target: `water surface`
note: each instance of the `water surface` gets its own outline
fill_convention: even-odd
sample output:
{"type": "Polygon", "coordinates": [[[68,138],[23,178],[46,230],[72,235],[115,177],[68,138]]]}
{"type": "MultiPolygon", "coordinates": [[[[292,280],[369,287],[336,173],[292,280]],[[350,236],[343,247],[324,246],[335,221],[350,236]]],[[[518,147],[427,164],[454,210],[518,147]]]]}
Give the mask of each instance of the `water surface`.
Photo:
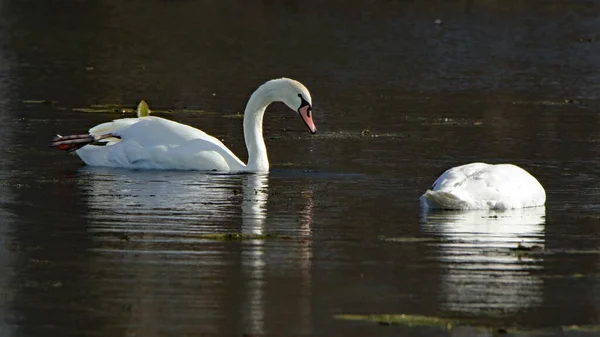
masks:
{"type": "Polygon", "coordinates": [[[0,129],[3,139],[0,168],[0,336],[82,336],[317,335],[491,336],[493,332],[470,327],[444,328],[392,326],[335,319],[338,314],[400,314],[458,318],[497,329],[520,327],[526,336],[541,330],[552,335],[595,335],[563,330],[568,325],[600,325],[600,212],[598,124],[600,70],[598,32],[600,2],[532,1],[425,1],[351,2],[131,1],[55,2],[0,1],[0,129]],[[311,91],[318,134],[311,137],[298,117],[279,104],[269,108],[264,123],[272,171],[267,175],[224,175],[189,172],[137,171],[85,168],[77,157],[46,148],[54,133],[79,133],[98,123],[123,116],[120,111],[78,111],[95,104],[114,104],[131,109],[142,98],[161,116],[202,128],[220,139],[245,161],[240,117],[249,94],[264,81],[281,75],[301,80],[311,91]],[[515,163],[531,172],[547,188],[547,207],[512,212],[420,212],[418,198],[446,168],[474,161],[515,163]],[[281,238],[226,241],[207,239],[203,234],[234,233],[277,236],[281,238]],[[524,254],[515,250],[521,245],[535,250],[524,254]]]}

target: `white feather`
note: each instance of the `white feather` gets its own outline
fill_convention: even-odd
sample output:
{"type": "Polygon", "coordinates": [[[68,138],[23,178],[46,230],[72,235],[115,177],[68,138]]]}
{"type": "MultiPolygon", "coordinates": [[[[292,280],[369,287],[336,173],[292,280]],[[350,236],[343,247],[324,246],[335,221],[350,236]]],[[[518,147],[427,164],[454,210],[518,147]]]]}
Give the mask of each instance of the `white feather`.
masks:
{"type": "Polygon", "coordinates": [[[446,209],[512,209],[539,206],[544,205],[546,198],[545,191],[541,184],[531,174],[519,167],[511,164],[501,164],[493,165],[482,163],[472,163],[449,169],[436,179],[431,189],[425,192],[420,198],[422,207],[446,209]]]}
{"type": "Polygon", "coordinates": [[[167,169],[233,171],[242,170],[245,165],[220,141],[202,131],[187,125],[154,116],[122,119],[98,125],[90,130],[90,134],[96,135],[110,133],[121,137],[120,141],[104,146],[85,146],[76,152],[84,162],[91,166],[120,167],[138,169],[167,169]]]}

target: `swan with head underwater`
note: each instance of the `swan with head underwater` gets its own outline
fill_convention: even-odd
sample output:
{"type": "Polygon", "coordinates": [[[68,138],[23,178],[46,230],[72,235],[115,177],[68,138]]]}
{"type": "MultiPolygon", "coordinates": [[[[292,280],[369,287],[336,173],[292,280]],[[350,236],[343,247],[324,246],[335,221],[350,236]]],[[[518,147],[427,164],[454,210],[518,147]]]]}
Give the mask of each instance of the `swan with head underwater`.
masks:
{"type": "Polygon", "coordinates": [[[89,134],[66,136],[57,135],[50,146],[70,152],[74,150],[87,165],[135,169],[191,170],[228,172],[269,172],[269,164],[263,134],[263,116],[268,105],[277,101],[283,102],[291,109],[298,113],[312,134],[317,133],[312,114],[312,102],[310,94],[306,87],[299,82],[288,78],[280,78],[268,81],[262,85],[251,95],[244,112],[243,125],[245,141],[248,152],[248,161],[246,165],[226,147],[222,142],[200,130],[190,126],[154,116],[120,119],[98,125],[89,130],[89,134]]]}
{"type": "Polygon", "coordinates": [[[484,163],[472,163],[448,169],[436,179],[431,188],[420,197],[421,206],[425,208],[458,210],[479,209],[491,209],[500,210],[544,206],[546,199],[545,190],[536,178],[522,168],[512,164],[500,164],[492,165],[484,163]]]}

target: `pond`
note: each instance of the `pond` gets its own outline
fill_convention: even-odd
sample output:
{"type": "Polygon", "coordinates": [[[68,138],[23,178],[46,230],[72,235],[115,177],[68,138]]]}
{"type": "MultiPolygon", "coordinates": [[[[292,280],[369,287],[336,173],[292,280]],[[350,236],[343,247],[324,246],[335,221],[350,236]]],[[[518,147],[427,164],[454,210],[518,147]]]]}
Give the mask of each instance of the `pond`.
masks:
{"type": "Polygon", "coordinates": [[[3,136],[0,160],[0,336],[184,336],[201,335],[492,336],[496,334],[590,336],[598,334],[600,303],[600,152],[600,44],[597,40],[600,2],[486,1],[289,2],[259,1],[114,1],[0,1],[0,131],[3,136]],[[311,91],[317,134],[311,135],[299,117],[279,103],[268,108],[264,122],[271,172],[265,175],[164,171],[141,171],[86,167],[79,158],[47,147],[54,134],[84,133],[97,123],[133,115],[132,109],[144,98],[155,115],[197,127],[220,139],[243,160],[247,160],[240,115],[252,91],[266,80],[284,76],[299,80],[311,91]],[[546,207],[502,212],[422,212],[418,198],[445,169],[475,161],[518,164],[536,177],[547,190],[546,207]]]}

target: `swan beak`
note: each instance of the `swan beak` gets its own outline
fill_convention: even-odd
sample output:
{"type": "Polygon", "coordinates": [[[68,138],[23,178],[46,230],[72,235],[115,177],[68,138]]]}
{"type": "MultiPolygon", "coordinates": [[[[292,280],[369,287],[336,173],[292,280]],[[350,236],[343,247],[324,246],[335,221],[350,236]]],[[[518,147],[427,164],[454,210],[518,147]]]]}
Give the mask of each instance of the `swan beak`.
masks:
{"type": "Polygon", "coordinates": [[[312,118],[312,110],[310,106],[306,105],[298,109],[298,111],[304,122],[310,130],[311,134],[315,134],[317,131],[316,127],[312,118]]]}

